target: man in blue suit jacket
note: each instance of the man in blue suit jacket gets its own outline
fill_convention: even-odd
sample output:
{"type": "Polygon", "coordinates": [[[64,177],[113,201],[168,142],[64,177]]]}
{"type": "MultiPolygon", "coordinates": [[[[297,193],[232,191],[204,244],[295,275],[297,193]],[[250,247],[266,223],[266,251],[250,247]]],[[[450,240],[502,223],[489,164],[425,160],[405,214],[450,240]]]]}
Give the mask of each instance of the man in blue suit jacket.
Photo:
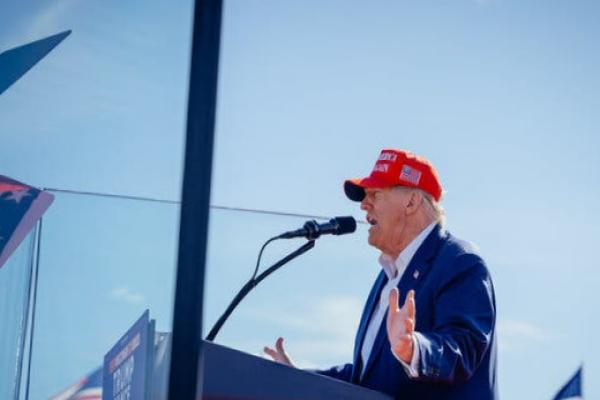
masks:
{"type": "MultiPolygon", "coordinates": [[[[353,362],[318,373],[387,393],[398,399],[497,400],[496,370],[495,299],[491,278],[483,260],[469,244],[454,237],[443,228],[443,210],[440,205],[442,188],[436,171],[427,160],[402,150],[384,149],[368,177],[345,181],[345,193],[351,200],[360,201],[369,223],[369,244],[381,250],[380,262],[382,269],[371,290],[364,309],[355,341],[353,362]]],[[[283,346],[283,339],[278,338],[275,349],[266,347],[265,352],[278,362],[293,365],[283,346]]]]}

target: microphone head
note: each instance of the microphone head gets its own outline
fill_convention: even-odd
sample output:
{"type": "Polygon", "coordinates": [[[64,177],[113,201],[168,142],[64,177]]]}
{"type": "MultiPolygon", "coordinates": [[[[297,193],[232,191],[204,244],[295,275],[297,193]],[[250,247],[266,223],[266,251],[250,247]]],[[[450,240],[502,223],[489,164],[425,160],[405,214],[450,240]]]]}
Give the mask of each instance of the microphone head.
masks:
{"type": "Polygon", "coordinates": [[[329,221],[330,223],[336,226],[334,234],[339,235],[351,233],[355,232],[356,228],[356,220],[351,216],[343,216],[339,217],[335,217],[329,221]]]}

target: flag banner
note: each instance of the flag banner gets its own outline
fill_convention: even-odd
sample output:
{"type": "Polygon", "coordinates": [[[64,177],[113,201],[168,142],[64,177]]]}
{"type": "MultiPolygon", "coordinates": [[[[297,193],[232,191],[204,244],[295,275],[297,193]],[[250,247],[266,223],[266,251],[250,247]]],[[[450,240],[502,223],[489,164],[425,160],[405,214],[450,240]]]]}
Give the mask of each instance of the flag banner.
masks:
{"type": "MultiPolygon", "coordinates": [[[[171,341],[171,333],[157,332],[153,334],[155,324],[154,320],[150,320],[148,327],[148,338],[154,337],[154,341],[148,340],[149,350],[152,354],[147,363],[147,372],[152,378],[146,380],[146,391],[145,395],[153,400],[165,400],[167,397],[167,389],[169,368],[171,341]]],[[[95,370],[64,390],[50,397],[48,400],[102,400],[103,384],[103,367],[100,367],[95,370]]],[[[122,398],[129,399],[135,399],[124,394],[122,398]]]]}
{"type": "Polygon", "coordinates": [[[41,60],[50,52],[72,32],[70,30],[20,46],[0,53],[0,71],[3,71],[0,75],[0,95],[41,60]]]}
{"type": "Polygon", "coordinates": [[[102,367],[100,367],[95,370],[83,378],[60,393],[50,397],[49,400],[102,400],[102,367]]]}
{"type": "Polygon", "coordinates": [[[573,377],[565,384],[554,398],[553,400],[583,400],[582,387],[582,367],[580,367],[573,377]]]}
{"type": "Polygon", "coordinates": [[[4,265],[6,261],[32,229],[53,201],[54,197],[52,194],[29,186],[1,175],[0,176],[0,269],[4,265]]]}
{"type": "Polygon", "coordinates": [[[123,399],[134,400],[144,400],[149,398],[151,381],[150,376],[152,372],[154,348],[154,321],[149,321],[149,312],[147,309],[143,314],[104,357],[102,396],[102,400],[119,400],[123,399]]]}

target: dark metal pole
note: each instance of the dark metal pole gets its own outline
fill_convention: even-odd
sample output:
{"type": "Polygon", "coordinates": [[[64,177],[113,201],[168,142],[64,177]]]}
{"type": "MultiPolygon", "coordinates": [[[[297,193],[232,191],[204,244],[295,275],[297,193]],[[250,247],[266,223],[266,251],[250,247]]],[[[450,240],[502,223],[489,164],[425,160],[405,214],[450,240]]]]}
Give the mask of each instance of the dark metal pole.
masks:
{"type": "Polygon", "coordinates": [[[33,297],[31,303],[31,327],[29,331],[28,357],[26,379],[25,394],[24,399],[28,400],[29,398],[30,382],[32,362],[33,342],[35,331],[35,317],[37,302],[37,295],[40,260],[41,244],[42,234],[43,218],[40,218],[37,224],[35,239],[35,251],[33,272],[33,276],[30,278],[33,282],[33,296],[30,290],[30,297],[33,297]]]}
{"type": "Polygon", "coordinates": [[[199,363],[201,356],[201,341],[204,275],[208,225],[217,87],[222,4],[222,0],[196,0],[195,2],[188,103],[187,128],[180,223],[179,249],[173,323],[173,336],[169,388],[169,400],[194,400],[201,387],[199,368],[199,363]]]}

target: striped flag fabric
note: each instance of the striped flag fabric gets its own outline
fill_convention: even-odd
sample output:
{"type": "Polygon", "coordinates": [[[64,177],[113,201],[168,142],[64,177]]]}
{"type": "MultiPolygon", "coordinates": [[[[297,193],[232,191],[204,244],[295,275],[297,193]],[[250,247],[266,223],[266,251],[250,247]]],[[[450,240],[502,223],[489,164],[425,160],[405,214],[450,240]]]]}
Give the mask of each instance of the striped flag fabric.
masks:
{"type": "Polygon", "coordinates": [[[49,400],[102,400],[102,372],[103,368],[99,367],[63,391],[49,398],[49,400]]]}
{"type": "Polygon", "coordinates": [[[415,168],[405,164],[402,168],[401,170],[400,179],[411,183],[415,185],[418,185],[421,177],[421,172],[415,168]]]}
{"type": "Polygon", "coordinates": [[[553,399],[554,400],[583,400],[582,387],[582,368],[581,366],[571,379],[564,385],[553,399]]]}
{"type": "Polygon", "coordinates": [[[28,234],[51,204],[54,198],[52,194],[32,187],[4,176],[0,175],[0,269],[4,265],[10,256],[28,234]]]}

